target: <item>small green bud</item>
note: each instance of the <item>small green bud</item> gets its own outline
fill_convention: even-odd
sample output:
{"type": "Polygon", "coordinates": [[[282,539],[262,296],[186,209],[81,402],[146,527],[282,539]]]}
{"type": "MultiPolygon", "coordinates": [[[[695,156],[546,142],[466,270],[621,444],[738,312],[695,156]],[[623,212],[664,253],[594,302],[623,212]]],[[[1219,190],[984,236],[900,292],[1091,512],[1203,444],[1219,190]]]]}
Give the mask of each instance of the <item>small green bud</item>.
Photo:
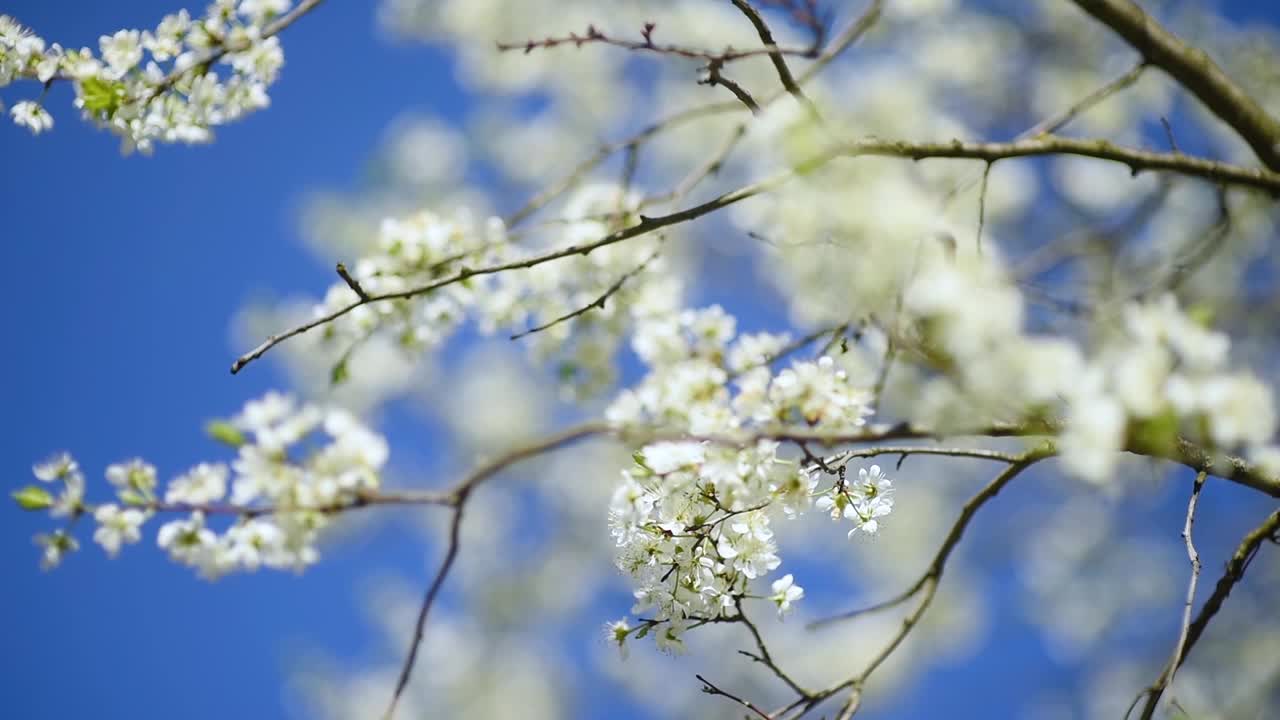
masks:
{"type": "Polygon", "coordinates": [[[246,439],[243,433],[231,423],[223,420],[215,420],[208,423],[205,428],[207,434],[212,438],[234,448],[238,448],[246,443],[246,439]]]}
{"type": "Polygon", "coordinates": [[[40,486],[31,485],[12,493],[12,497],[22,509],[30,511],[43,510],[52,507],[54,500],[52,494],[40,486]]]}

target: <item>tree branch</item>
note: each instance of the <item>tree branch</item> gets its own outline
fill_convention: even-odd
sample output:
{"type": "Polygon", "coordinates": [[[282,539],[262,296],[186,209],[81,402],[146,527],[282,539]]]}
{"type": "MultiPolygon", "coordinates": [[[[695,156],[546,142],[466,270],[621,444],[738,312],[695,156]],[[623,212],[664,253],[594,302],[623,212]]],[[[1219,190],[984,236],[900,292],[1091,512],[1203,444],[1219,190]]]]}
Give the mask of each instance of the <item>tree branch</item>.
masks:
{"type": "Polygon", "coordinates": [[[1074,0],[1075,4],[1119,35],[1151,64],[1161,68],[1195,96],[1215,115],[1239,134],[1252,148],[1264,165],[1274,171],[1280,171],[1280,122],[1270,116],[1257,101],[1232,81],[1204,51],[1188,44],[1166,29],[1132,0],[1074,0]]]}
{"type": "Polygon", "coordinates": [[[808,698],[813,694],[800,685],[775,663],[757,627],[746,615],[743,608],[743,599],[740,595],[735,600],[737,612],[736,620],[747,627],[754,640],[758,650],[758,654],[740,650],[737,652],[770,669],[774,675],[778,678],[800,697],[808,698]]]}
{"type": "Polygon", "coordinates": [[[462,267],[453,275],[409,289],[369,296],[276,335],[271,336],[254,349],[243,355],[232,364],[231,373],[235,374],[279,343],[337,319],[365,304],[419,296],[473,277],[494,274],[510,270],[530,268],[547,262],[575,255],[585,256],[597,249],[643,235],[658,229],[691,220],[768,191],[782,184],[794,175],[796,171],[785,171],[772,177],[723,194],[704,203],[665,215],[654,217],[641,216],[640,222],[609,234],[593,242],[571,246],[540,255],[476,269],[462,267]]]}
{"type": "Polygon", "coordinates": [[[1215,182],[1263,190],[1280,196],[1280,172],[1241,166],[1178,153],[1161,153],[1118,146],[1108,141],[1047,136],[1033,138],[1009,142],[978,142],[954,140],[947,142],[914,142],[883,140],[874,138],[846,143],[836,150],[842,155],[854,157],[863,155],[901,157],[917,160],[932,158],[964,158],[994,162],[1010,158],[1049,155],[1071,155],[1095,158],[1127,165],[1134,174],[1144,171],[1165,171],[1215,182]]]}
{"type": "MultiPolygon", "coordinates": [[[[706,117],[738,111],[743,107],[740,103],[727,101],[696,106],[676,113],[652,124],[626,139],[601,146],[595,153],[577,166],[564,178],[538,194],[506,218],[507,226],[516,226],[573,187],[592,170],[618,151],[638,145],[671,128],[706,117]]],[[[866,34],[879,20],[883,6],[883,0],[873,0],[862,14],[848,25],[839,35],[797,79],[798,84],[803,85],[817,75],[832,61],[866,34]]],[[[764,105],[768,105],[787,93],[782,90],[765,99],[764,105]]]]}
{"type": "Polygon", "coordinates": [[[584,438],[606,432],[608,427],[596,422],[577,426],[511,451],[479,466],[455,485],[448,495],[453,510],[445,555],[424,596],[415,625],[414,634],[389,705],[382,720],[391,720],[410,678],[424,636],[427,617],[457,556],[460,544],[460,531],[464,507],[473,490],[486,480],[515,463],[560,448],[584,438]]]}
{"type": "Polygon", "coordinates": [[[829,697],[846,689],[851,689],[850,695],[837,717],[845,719],[852,717],[860,705],[863,687],[870,677],[897,649],[918,624],[929,608],[935,596],[948,559],[976,512],[1030,466],[1053,454],[1052,448],[1048,446],[1029,451],[1016,463],[1011,465],[965,504],[959,517],[948,534],[929,568],[905,595],[905,599],[922,592],[919,602],[903,621],[900,630],[860,673],[849,679],[824,691],[816,696],[829,697]]]}
{"type": "MultiPolygon", "coordinates": [[[[778,46],[768,25],[761,14],[746,0],[731,0],[733,4],[752,24],[766,49],[781,83],[785,90],[804,106],[816,117],[818,113],[816,107],[803,92],[793,76],[785,58],[783,50],[778,46]]],[[[802,54],[812,54],[812,50],[802,54]]]]}
{"type": "MultiPolygon", "coordinates": [[[[1236,584],[1242,580],[1249,564],[1264,541],[1280,542],[1280,509],[1270,514],[1264,522],[1246,535],[1228,562],[1224,574],[1218,581],[1213,592],[1189,627],[1184,628],[1184,639],[1179,652],[1175,653],[1176,663],[1172,662],[1166,673],[1169,679],[1184,662],[1210,622],[1218,612],[1236,584]]],[[[1142,717],[1150,718],[1167,684],[1159,682],[1146,692],[1147,700],[1142,717]]],[[[1160,679],[1165,681],[1165,674],[1160,679]]]]}
{"type": "MultiPolygon", "coordinates": [[[[961,513],[953,525],[927,569],[910,587],[892,598],[869,607],[854,610],[810,623],[808,629],[815,629],[872,612],[896,606],[924,590],[931,596],[945,569],[946,563],[977,511],[1027,468],[1039,461],[1052,456],[1056,452],[1052,445],[1047,444],[1016,457],[1014,462],[963,506],[961,513]]],[[[863,675],[869,675],[883,659],[874,662],[863,675]]],[[[928,600],[923,603],[927,608],[928,600]]]]}
{"type": "Polygon", "coordinates": [[[1248,168],[1181,154],[1159,153],[1125,148],[1100,140],[1081,140],[1053,136],[1006,143],[988,143],[959,141],[924,143],[870,139],[846,143],[763,180],[720,195],[706,202],[665,215],[654,217],[641,216],[640,222],[609,234],[594,242],[571,246],[545,254],[477,269],[463,268],[453,275],[414,288],[367,297],[269,338],[234,362],[231,368],[233,374],[283,341],[330,322],[367,303],[415,297],[473,277],[526,268],[573,255],[585,256],[596,249],[700,217],[776,188],[796,176],[805,174],[823,166],[838,156],[894,156],[918,160],[926,158],[963,158],[984,160],[989,163],[1008,158],[1060,154],[1085,156],[1127,164],[1135,173],[1144,170],[1163,170],[1223,183],[1263,189],[1280,196],[1280,173],[1248,168]]]}
{"type": "Polygon", "coordinates": [[[770,716],[752,703],[738,696],[725,691],[712,683],[699,673],[694,675],[703,685],[702,692],[711,695],[715,695],[724,697],[732,701],[765,720],[771,720],[770,716]]]}

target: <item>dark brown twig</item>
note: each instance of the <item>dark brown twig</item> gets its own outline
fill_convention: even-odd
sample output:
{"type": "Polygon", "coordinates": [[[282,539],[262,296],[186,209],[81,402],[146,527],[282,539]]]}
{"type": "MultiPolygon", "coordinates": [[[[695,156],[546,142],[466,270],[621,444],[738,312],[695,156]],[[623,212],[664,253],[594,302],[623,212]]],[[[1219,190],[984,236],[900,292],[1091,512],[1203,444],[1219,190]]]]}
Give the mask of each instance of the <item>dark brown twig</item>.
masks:
{"type": "Polygon", "coordinates": [[[608,426],[596,423],[589,423],[570,428],[559,433],[511,451],[479,466],[454,486],[449,495],[453,511],[445,555],[424,596],[415,625],[415,629],[407,656],[401,670],[390,704],[382,720],[391,720],[410,678],[424,636],[427,617],[457,556],[460,544],[460,530],[465,504],[471,494],[480,484],[518,462],[561,448],[584,438],[608,432],[608,426]]]}
{"type": "Polygon", "coordinates": [[[726,691],[713,684],[700,674],[695,674],[695,676],[703,685],[702,692],[711,695],[722,696],[732,701],[765,720],[771,720],[769,715],[749,701],[726,691]]]}
{"type": "Polygon", "coordinates": [[[812,57],[813,51],[807,48],[784,48],[767,41],[765,47],[744,49],[728,47],[721,51],[715,51],[672,44],[661,44],[654,41],[653,36],[657,24],[650,22],[642,27],[640,40],[629,40],[610,35],[593,25],[588,25],[584,34],[570,33],[565,36],[550,36],[542,39],[519,42],[498,42],[497,47],[501,52],[519,51],[527,54],[537,50],[546,50],[566,46],[577,48],[592,44],[612,46],[627,50],[674,56],[709,63],[726,64],[748,58],[774,55],[812,57]]]}
{"type": "Polygon", "coordinates": [[[409,651],[401,669],[391,701],[383,716],[384,720],[392,720],[400,699],[409,682],[418,652],[424,639],[426,622],[430,611],[457,556],[460,544],[460,531],[464,504],[467,494],[465,490],[457,496],[453,509],[446,550],[440,565],[427,590],[419,610],[409,651]]]}
{"type": "MultiPolygon", "coordinates": [[[[791,72],[782,49],[778,47],[771,30],[764,18],[747,0],[731,0],[733,4],[752,24],[765,48],[769,50],[768,55],[784,89],[806,108],[814,117],[818,117],[817,108],[801,89],[791,72]]],[[[804,54],[812,55],[812,48],[804,54]]]]}
{"type": "Polygon", "coordinates": [[[358,297],[363,301],[367,302],[371,298],[368,294],[356,279],[350,275],[348,270],[343,263],[337,263],[336,267],[336,271],[339,276],[358,297]]]}

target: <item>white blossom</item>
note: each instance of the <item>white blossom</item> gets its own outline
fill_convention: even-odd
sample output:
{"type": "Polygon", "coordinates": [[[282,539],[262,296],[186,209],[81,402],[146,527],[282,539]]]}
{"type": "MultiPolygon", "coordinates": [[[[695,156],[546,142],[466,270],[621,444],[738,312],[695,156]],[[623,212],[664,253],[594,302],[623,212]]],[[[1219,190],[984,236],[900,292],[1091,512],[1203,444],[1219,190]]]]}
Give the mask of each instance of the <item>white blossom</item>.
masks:
{"type": "Polygon", "coordinates": [[[79,549],[79,542],[64,530],[58,530],[50,534],[37,534],[34,539],[36,544],[42,549],[42,553],[40,565],[43,570],[50,570],[59,566],[66,555],[79,549]]]}
{"type": "Polygon", "coordinates": [[[80,473],[78,464],[70,454],[65,452],[60,452],[33,466],[33,474],[40,480],[46,482],[53,482],[80,473]]]}
{"type": "Polygon", "coordinates": [[[187,519],[170,521],[160,527],[157,537],[159,547],[166,550],[175,561],[188,565],[197,566],[209,562],[216,544],[217,536],[213,531],[205,527],[204,512],[194,511],[187,519]]]}
{"type": "Polygon", "coordinates": [[[42,106],[35,102],[29,101],[21,101],[14,104],[10,109],[10,114],[15,124],[27,128],[34,134],[39,134],[53,127],[53,118],[42,106]]]}
{"type": "Polygon", "coordinates": [[[795,584],[793,574],[787,574],[771,583],[773,595],[769,599],[775,603],[780,618],[788,614],[794,609],[793,604],[804,597],[804,592],[803,588],[795,584]]]}
{"type": "Polygon", "coordinates": [[[227,491],[228,467],[224,464],[201,463],[169,483],[164,497],[166,503],[198,506],[216,502],[222,500],[227,491]]]}
{"type": "Polygon", "coordinates": [[[136,30],[121,30],[110,36],[103,36],[98,40],[103,59],[109,67],[114,77],[119,78],[138,64],[143,59],[143,50],[141,46],[141,33],[136,30]]]}
{"type": "Polygon", "coordinates": [[[156,486],[156,468],[140,459],[134,459],[127,462],[109,465],[105,472],[107,480],[120,491],[133,491],[149,496],[156,486]]]}
{"type": "Polygon", "coordinates": [[[141,539],[140,527],[147,517],[146,513],[137,508],[121,508],[114,504],[106,504],[98,507],[93,513],[98,526],[94,533],[93,539],[112,557],[117,555],[122,545],[136,543],[141,539]]]}

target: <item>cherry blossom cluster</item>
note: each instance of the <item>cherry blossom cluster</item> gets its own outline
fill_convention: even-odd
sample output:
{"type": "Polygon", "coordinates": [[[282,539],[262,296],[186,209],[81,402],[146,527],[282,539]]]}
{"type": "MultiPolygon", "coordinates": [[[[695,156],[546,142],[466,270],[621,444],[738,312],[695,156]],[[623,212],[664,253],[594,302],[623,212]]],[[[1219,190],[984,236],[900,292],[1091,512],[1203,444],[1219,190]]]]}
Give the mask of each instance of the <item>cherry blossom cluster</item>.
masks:
{"type": "Polygon", "coordinates": [[[618,547],[617,564],[636,581],[634,613],[643,614],[642,622],[634,627],[624,621],[608,626],[611,637],[621,645],[628,636],[653,634],[660,649],[680,651],[682,633],[703,621],[737,616],[742,599],[765,597],[784,615],[804,593],[790,574],[775,581],[770,596],[752,595],[751,583],[772,573],[781,564],[770,520],[777,514],[795,518],[814,504],[835,519],[852,520],[855,532],[876,533],[879,521],[893,508],[893,486],[877,466],[859,471],[857,481],[848,481],[842,468],[830,486],[819,490],[819,460],[779,457],[780,444],[769,433],[799,428],[845,434],[859,430],[872,412],[870,391],[854,382],[832,357],[797,361],[774,373],[770,366],[789,344],[784,335],[752,334],[735,338],[736,320],[717,306],[640,318],[632,345],[651,370],[636,388],[623,391],[606,412],[612,424],[625,430],[658,429],[688,434],[693,439],[648,444],[635,454],[635,466],[625,471],[610,504],[611,531],[618,547]],[[743,444],[728,441],[734,435],[758,438],[743,444]]]}
{"type": "Polygon", "coordinates": [[[1209,447],[1232,451],[1243,450],[1263,461],[1277,452],[1268,446],[1278,426],[1272,390],[1251,372],[1231,369],[1228,362],[1229,337],[1209,329],[1182,311],[1171,294],[1150,302],[1130,304],[1122,312],[1120,328],[1076,378],[1075,390],[1069,396],[1067,427],[1061,439],[1069,469],[1089,479],[1109,477],[1127,435],[1143,435],[1151,442],[1170,442],[1175,431],[1209,447]]]}
{"type": "MultiPolygon", "coordinates": [[[[350,275],[366,295],[373,297],[405,292],[457,274],[460,268],[501,261],[507,240],[504,226],[495,218],[481,224],[468,214],[460,213],[450,220],[426,210],[403,218],[385,218],[379,227],[374,251],[355,262],[350,275]]],[[[355,343],[378,331],[394,334],[405,348],[416,350],[436,347],[461,325],[480,294],[489,291],[490,279],[482,276],[451,284],[427,294],[361,304],[360,294],[345,281],[334,283],[314,311],[317,317],[357,306],[324,327],[325,338],[355,343]]]]}
{"type": "Polygon", "coordinates": [[[564,386],[587,393],[613,381],[613,359],[634,315],[670,311],[679,297],[678,281],[662,275],[661,240],[641,238],[542,263],[535,259],[557,249],[589,243],[638,220],[634,212],[639,199],[610,184],[582,188],[570,199],[560,221],[534,237],[513,238],[498,217],[480,221],[464,211],[449,218],[427,211],[382,221],[372,252],[355,261],[347,279],[334,283],[314,310],[316,318],[338,316],[323,326],[326,339],[354,346],[376,332],[391,333],[407,351],[435,348],[471,318],[486,335],[504,327],[529,336],[530,350],[543,359],[557,357],[564,386]],[[519,265],[527,262],[530,266],[493,274],[471,272],[496,265],[519,265]]]}
{"type": "Polygon", "coordinates": [[[772,495],[791,493],[799,506],[817,481],[796,465],[776,458],[777,443],[762,443],[747,451],[703,446],[697,443],[663,443],[649,446],[635,455],[636,467],[624,472],[624,480],[611,501],[610,521],[619,549],[618,566],[633,576],[637,584],[633,612],[650,614],[649,620],[663,625],[654,633],[659,648],[680,650],[680,637],[693,620],[733,616],[737,601],[749,593],[749,583],[772,572],[780,563],[767,511],[772,495]]]}
{"type": "MultiPolygon", "coordinates": [[[[122,137],[122,152],[151,152],[156,142],[204,143],[212,140],[212,128],[269,105],[267,89],[276,79],[284,61],[278,38],[266,34],[267,25],[290,9],[292,0],[213,0],[202,17],[193,17],[185,10],[165,17],[154,30],[125,29],[100,38],[97,52],[87,47],[76,50],[45,41],[8,16],[0,15],[0,88],[18,79],[31,79],[49,85],[56,81],[71,81],[76,89],[76,104],[86,119],[122,137]]],[[[37,99],[16,102],[10,110],[12,120],[38,134],[52,128],[53,118],[37,99]]]]}
{"type": "Polygon", "coordinates": [[[332,514],[362,501],[377,490],[388,453],[386,441],[345,410],[302,405],[287,396],[271,393],[247,404],[238,417],[210,424],[210,434],[239,451],[232,463],[201,463],[173,479],[161,491],[155,467],[138,458],[109,466],[104,473],[116,496],[112,502],[92,503],[85,500],[85,479],[75,459],[63,452],[33,467],[36,478],[42,482],[13,493],[19,505],[28,510],[45,510],[54,518],[66,518],[64,527],[35,538],[43,551],[42,566],[51,569],[79,545],[71,531],[82,516],[91,516],[97,525],[92,538],[112,557],[125,545],[140,542],[143,524],[159,513],[185,516],[162,524],[157,532],[157,544],[177,562],[194,568],[209,580],[237,570],[253,571],[261,567],[301,570],[317,560],[316,538],[332,514]],[[216,514],[235,518],[219,531],[207,523],[216,514]]]}
{"type": "Polygon", "coordinates": [[[1126,442],[1136,436],[1149,443],[1172,443],[1179,434],[1212,449],[1246,452],[1261,461],[1280,456],[1269,444],[1278,423],[1271,390],[1251,372],[1229,366],[1229,339],[1183,312],[1172,294],[1120,303],[1094,349],[1086,349],[1067,337],[1026,334],[1022,294],[1006,280],[997,257],[963,255],[928,263],[906,287],[900,331],[919,348],[925,361],[945,371],[924,383],[917,411],[924,426],[959,430],[995,421],[1060,418],[1065,424],[1059,442],[1065,467],[1076,476],[1099,483],[1110,478],[1126,442]]]}

